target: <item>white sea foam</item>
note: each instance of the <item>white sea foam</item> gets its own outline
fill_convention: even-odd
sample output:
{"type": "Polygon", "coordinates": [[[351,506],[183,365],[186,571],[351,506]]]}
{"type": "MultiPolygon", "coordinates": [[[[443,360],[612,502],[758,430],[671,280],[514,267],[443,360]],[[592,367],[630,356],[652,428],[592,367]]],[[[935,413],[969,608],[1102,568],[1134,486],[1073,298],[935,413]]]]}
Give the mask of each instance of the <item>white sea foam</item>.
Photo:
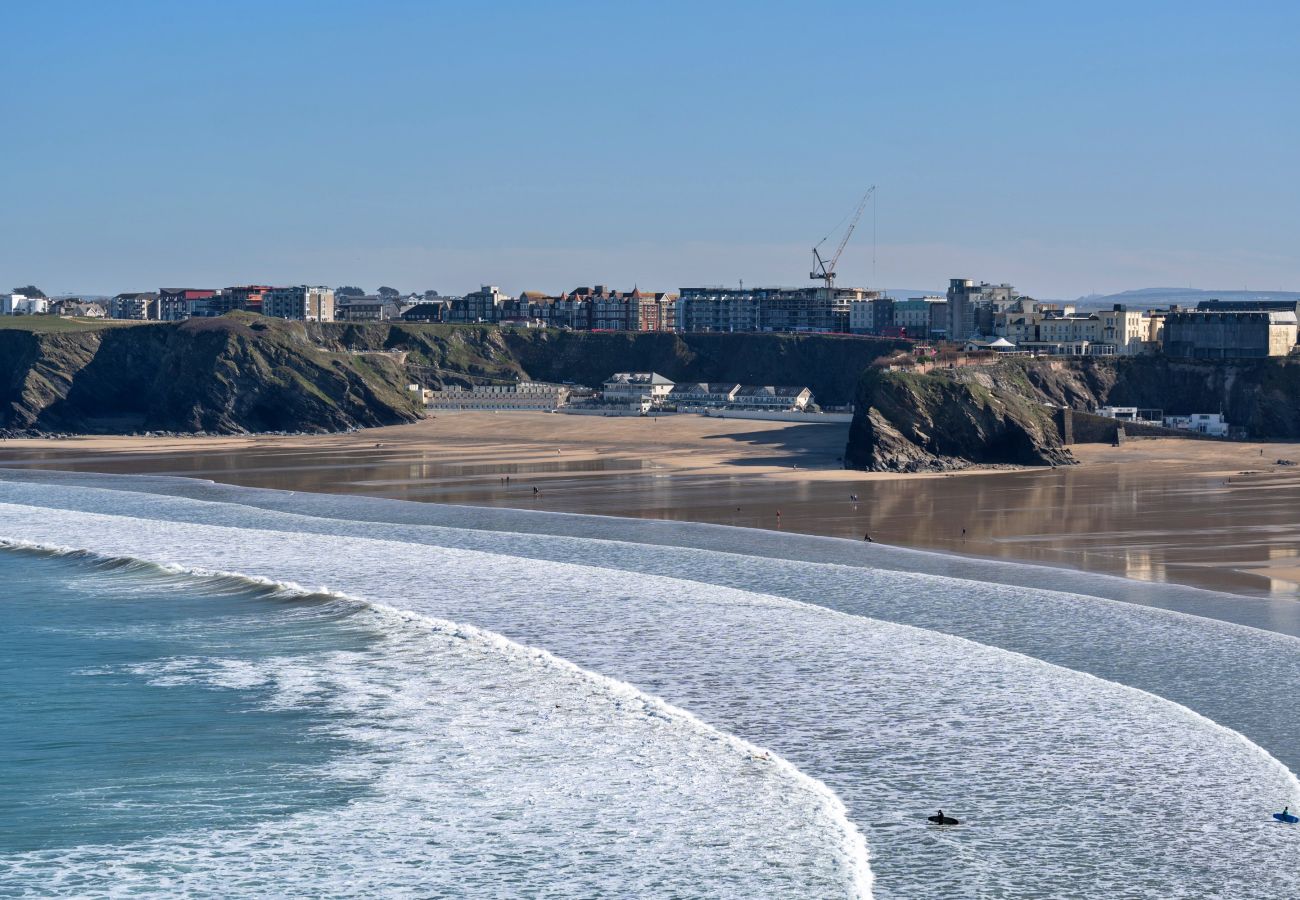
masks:
{"type": "MultiPolygon", "coordinates": [[[[160,689],[195,684],[218,690],[258,691],[267,707],[319,706],[330,711],[330,735],[366,749],[334,762],[329,777],[367,783],[367,794],[343,808],[318,810],[235,830],[187,833],[125,846],[89,846],[0,858],[0,885],[43,894],[183,892],[190,896],[339,895],[645,896],[665,892],[680,896],[871,896],[863,838],[831,792],[774,755],[726,734],[621,683],[477,628],[380,606],[363,610],[381,640],[363,652],[253,660],[234,657],[185,657],[123,666],[160,689]]],[[[172,576],[177,588],[261,586],[282,596],[305,592],[296,585],[171,562],[153,568],[118,558],[114,566],[136,574],[172,576]]],[[[81,550],[7,540],[10,545],[85,556],[81,550]]]]}
{"type": "MultiPolygon", "coordinates": [[[[912,896],[942,880],[954,895],[1103,896],[1124,894],[1261,896],[1288,888],[1290,875],[1276,864],[1296,847],[1290,831],[1260,825],[1270,805],[1298,799],[1294,777],[1251,743],[1176,705],[1141,692],[962,640],[750,593],[653,576],[386,541],[195,525],[6,506],[0,508],[0,533],[84,543],[101,551],[317,583],[424,614],[472,622],[632,683],[751,741],[771,746],[844,796],[853,819],[868,829],[876,856],[878,896],[912,896]],[[955,802],[971,827],[939,836],[917,825],[929,807],[955,802]],[[1161,813],[1172,808],[1195,830],[1171,829],[1161,813]]],[[[156,500],[158,514],[183,501],[156,500]]],[[[599,559],[600,544],[582,557],[599,559]]]]}
{"type": "MultiPolygon", "coordinates": [[[[674,547],[607,539],[611,533],[679,530],[679,524],[599,519],[591,537],[583,538],[411,524],[389,524],[293,514],[227,503],[173,498],[161,506],[147,495],[76,488],[71,491],[14,485],[7,488],[19,499],[42,495],[49,501],[91,511],[127,511],[211,524],[386,539],[562,562],[598,562],[601,567],[669,576],[787,597],[855,614],[937,630],[1017,652],[1154,693],[1244,733],[1293,768],[1300,766],[1300,747],[1293,738],[1300,722],[1292,701],[1300,676],[1300,639],[1168,610],[1055,591],[971,581],[944,576],[745,555],[743,543],[713,542],[731,552],[674,547]]],[[[372,514],[380,508],[405,518],[462,519],[489,512],[497,522],[508,513],[532,523],[539,515],[505,510],[468,510],[361,498],[295,497],[293,505],[338,515],[355,505],[372,514]]],[[[263,504],[280,495],[270,492],[220,488],[220,495],[247,494],[263,504]]],[[[842,541],[783,535],[801,546],[843,545],[842,541]]],[[[720,536],[748,535],[741,529],[717,528],[720,536]]],[[[1228,598],[1229,603],[1253,604],[1248,598],[1228,598]]],[[[569,529],[583,517],[565,516],[569,529]]],[[[686,533],[695,535],[699,526],[688,526],[686,533]]]]}

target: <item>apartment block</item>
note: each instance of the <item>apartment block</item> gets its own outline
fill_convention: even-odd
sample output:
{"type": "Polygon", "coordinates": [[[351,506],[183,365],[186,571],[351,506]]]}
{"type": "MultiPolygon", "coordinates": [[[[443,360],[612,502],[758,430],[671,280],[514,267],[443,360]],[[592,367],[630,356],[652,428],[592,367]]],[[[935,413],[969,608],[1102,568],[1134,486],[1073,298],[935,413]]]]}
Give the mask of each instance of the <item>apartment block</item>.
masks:
{"type": "Polygon", "coordinates": [[[299,285],[288,287],[275,287],[265,291],[262,296],[262,314],[272,317],[295,320],[324,322],[335,321],[335,302],[334,291],[328,287],[299,285]]]}

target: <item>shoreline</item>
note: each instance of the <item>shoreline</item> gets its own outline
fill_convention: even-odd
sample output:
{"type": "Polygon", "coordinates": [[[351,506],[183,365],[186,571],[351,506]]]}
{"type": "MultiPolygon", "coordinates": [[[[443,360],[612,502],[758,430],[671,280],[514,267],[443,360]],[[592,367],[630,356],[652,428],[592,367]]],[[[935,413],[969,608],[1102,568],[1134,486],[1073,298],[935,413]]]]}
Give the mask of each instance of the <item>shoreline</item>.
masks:
{"type": "Polygon", "coordinates": [[[418,423],[341,434],[7,439],[0,443],[0,467],[187,476],[246,486],[446,503],[711,523],[877,542],[983,560],[1007,560],[1276,599],[1300,599],[1300,476],[1300,466],[1277,465],[1279,459],[1300,460],[1300,444],[1225,443],[1163,439],[1071,447],[1081,465],[1054,469],[978,468],[936,473],[868,473],[840,468],[848,425],[720,419],[692,416],[637,418],[572,417],[536,412],[444,412],[418,423]]]}

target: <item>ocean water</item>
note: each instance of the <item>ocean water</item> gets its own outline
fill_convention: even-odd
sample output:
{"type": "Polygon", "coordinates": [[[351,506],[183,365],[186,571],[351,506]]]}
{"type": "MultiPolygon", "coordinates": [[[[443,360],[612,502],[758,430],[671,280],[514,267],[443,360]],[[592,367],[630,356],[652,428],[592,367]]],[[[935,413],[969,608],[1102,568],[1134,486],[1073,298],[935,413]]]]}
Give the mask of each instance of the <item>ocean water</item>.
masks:
{"type": "MultiPolygon", "coordinates": [[[[25,787],[26,820],[0,809],[0,891],[73,894],[98,891],[515,896],[914,896],[937,889],[965,897],[1274,896],[1297,888],[1300,833],[1273,822],[1267,813],[1300,802],[1293,735],[1300,639],[1175,611],[1182,598],[1162,594],[1150,607],[1074,592],[910,570],[907,561],[850,557],[846,542],[800,539],[781,556],[763,551],[763,537],[728,529],[491,511],[234,489],[166,479],[0,476],[0,576],[26,585],[23,696],[47,696],[48,704],[15,704],[17,746],[0,754],[0,776],[42,757],[41,733],[68,727],[47,780],[25,787]],[[86,783],[121,801],[98,810],[64,783],[86,783]],[[123,719],[136,725],[116,735],[123,758],[90,750],[123,719]],[[939,806],[965,821],[959,829],[933,829],[924,819],[939,806]]],[[[1203,612],[1208,598],[1189,594],[1188,607],[1203,612]]]]}

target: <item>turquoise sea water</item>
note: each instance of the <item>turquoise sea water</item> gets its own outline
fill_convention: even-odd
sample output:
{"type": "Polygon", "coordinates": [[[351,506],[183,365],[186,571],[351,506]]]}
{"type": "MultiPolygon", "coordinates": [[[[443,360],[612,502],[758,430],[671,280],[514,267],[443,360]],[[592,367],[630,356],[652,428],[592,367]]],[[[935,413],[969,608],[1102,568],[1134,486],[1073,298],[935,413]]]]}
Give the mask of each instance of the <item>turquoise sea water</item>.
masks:
{"type": "Polygon", "coordinates": [[[330,776],[327,763],[353,748],[325,728],[330,713],[324,704],[285,706],[267,704],[272,685],[240,679],[240,667],[275,657],[310,659],[323,653],[364,648],[375,636],[355,622],[356,604],[317,598],[283,598],[274,589],[146,572],[144,566],[0,551],[0,717],[0,854],[141,841],[188,829],[230,828],[311,808],[342,805],[367,788],[364,783],[330,776]],[[167,678],[177,661],[220,658],[226,665],[225,679],[167,678]]]}
{"type": "Polygon", "coordinates": [[[1278,896],[1296,888],[1300,833],[1271,822],[1273,809],[1300,805],[1294,695],[1300,680],[1300,640],[1282,632],[1293,611],[1240,599],[1012,566],[948,561],[849,542],[704,527],[245,490],[179,480],[0,472],[0,700],[0,895],[744,897],[913,897],[941,885],[949,897],[1278,896]],[[931,829],[924,818],[940,806],[965,822],[956,830],[931,829]],[[1280,622],[1273,632],[1233,622],[1280,622]]]}

